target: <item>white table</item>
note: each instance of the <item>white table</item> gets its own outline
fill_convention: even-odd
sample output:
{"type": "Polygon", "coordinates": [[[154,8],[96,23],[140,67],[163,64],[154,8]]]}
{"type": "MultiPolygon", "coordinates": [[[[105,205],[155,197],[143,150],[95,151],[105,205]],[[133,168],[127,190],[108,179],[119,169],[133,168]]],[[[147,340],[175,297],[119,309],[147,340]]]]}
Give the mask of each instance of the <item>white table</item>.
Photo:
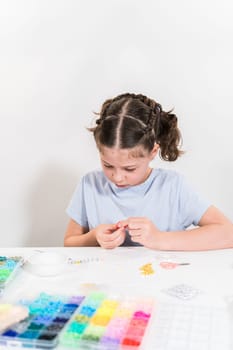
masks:
{"type": "MultiPolygon", "coordinates": [[[[12,256],[19,255],[23,256],[26,261],[37,251],[56,251],[75,261],[81,260],[81,264],[66,264],[63,273],[57,276],[45,277],[38,276],[22,269],[8,286],[1,301],[13,302],[20,298],[35,295],[41,291],[58,294],[76,293],[93,288],[98,288],[112,294],[135,296],[151,297],[156,301],[154,315],[144,342],[143,349],[148,350],[156,349],[152,339],[154,334],[153,328],[156,323],[156,304],[179,304],[179,308],[183,305],[219,308],[229,313],[229,320],[233,319],[233,295],[233,249],[199,252],[170,252],[154,251],[141,247],[123,247],[112,250],[105,250],[99,247],[75,248],[1,248],[0,255],[12,256]],[[165,293],[167,289],[173,287],[178,284],[185,284],[197,289],[198,293],[193,299],[183,300],[165,293]],[[173,269],[165,269],[160,266],[160,262],[166,260],[191,264],[177,267],[173,269]],[[141,267],[151,262],[154,273],[147,275],[143,275],[141,267]]],[[[223,345],[220,350],[228,350],[227,345],[223,345]]],[[[174,346],[161,350],[174,350],[174,346]]],[[[193,350],[202,350],[200,349],[189,348],[193,350]]],[[[55,349],[62,349],[61,346],[55,349]]]]}

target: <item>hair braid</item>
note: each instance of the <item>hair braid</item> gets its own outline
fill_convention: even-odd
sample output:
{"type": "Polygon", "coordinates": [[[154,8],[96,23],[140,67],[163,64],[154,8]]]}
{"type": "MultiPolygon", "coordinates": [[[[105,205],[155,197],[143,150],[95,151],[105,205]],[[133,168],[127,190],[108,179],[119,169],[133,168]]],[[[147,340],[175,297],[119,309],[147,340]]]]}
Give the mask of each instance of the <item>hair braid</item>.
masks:
{"type": "Polygon", "coordinates": [[[144,130],[145,133],[149,133],[153,131],[154,131],[156,137],[158,133],[158,132],[161,114],[162,108],[160,104],[144,95],[140,94],[137,94],[135,98],[139,100],[147,106],[149,107],[150,111],[149,119],[148,119],[146,128],[144,130]]]}
{"type": "Polygon", "coordinates": [[[129,93],[126,93],[119,95],[114,98],[106,100],[103,104],[101,110],[99,114],[101,116],[96,120],[96,124],[98,125],[102,123],[101,122],[107,117],[107,112],[112,103],[119,101],[123,99],[135,98],[136,95],[134,94],[129,93]]]}

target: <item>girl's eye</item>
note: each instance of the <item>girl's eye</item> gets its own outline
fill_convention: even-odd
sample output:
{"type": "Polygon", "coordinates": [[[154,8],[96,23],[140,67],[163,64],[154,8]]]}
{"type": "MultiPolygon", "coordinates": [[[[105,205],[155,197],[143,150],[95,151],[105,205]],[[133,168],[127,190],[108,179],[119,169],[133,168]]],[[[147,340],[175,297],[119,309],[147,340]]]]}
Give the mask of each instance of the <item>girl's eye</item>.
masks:
{"type": "Polygon", "coordinates": [[[132,172],[136,170],[135,168],[130,169],[132,168],[128,169],[124,169],[127,170],[125,171],[132,172]]]}
{"type": "Polygon", "coordinates": [[[107,168],[113,168],[111,167],[113,166],[109,165],[104,164],[104,167],[107,168]]]}

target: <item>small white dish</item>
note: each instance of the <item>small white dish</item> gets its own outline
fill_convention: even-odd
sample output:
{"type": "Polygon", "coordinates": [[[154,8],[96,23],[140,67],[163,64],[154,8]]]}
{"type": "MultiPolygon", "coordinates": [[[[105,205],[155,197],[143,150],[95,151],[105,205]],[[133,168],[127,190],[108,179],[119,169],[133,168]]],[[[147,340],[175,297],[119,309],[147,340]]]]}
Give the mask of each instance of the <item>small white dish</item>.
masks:
{"type": "Polygon", "coordinates": [[[41,276],[55,276],[60,274],[64,272],[67,264],[67,258],[63,254],[56,252],[50,251],[46,251],[44,252],[38,252],[34,254],[29,258],[27,260],[24,264],[25,269],[33,274],[41,276]]]}

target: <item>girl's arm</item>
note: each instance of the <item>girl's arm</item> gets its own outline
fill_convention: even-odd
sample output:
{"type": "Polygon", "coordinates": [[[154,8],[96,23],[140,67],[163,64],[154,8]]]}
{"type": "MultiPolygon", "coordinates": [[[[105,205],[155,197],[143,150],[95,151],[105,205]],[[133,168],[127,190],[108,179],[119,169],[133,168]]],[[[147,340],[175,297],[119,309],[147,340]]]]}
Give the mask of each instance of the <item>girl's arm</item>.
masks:
{"type": "Polygon", "coordinates": [[[164,232],[159,230],[149,219],[142,217],[132,217],[122,221],[118,224],[127,228],[133,242],[137,242],[150,249],[163,250],[182,250],[186,251],[197,250],[210,250],[228,248],[233,248],[233,225],[230,220],[223,215],[218,209],[211,205],[207,210],[202,217],[197,228],[180,231],[174,231],[164,232]]]}
{"type": "Polygon", "coordinates": [[[100,246],[107,249],[112,249],[120,245],[124,242],[125,238],[125,232],[124,228],[120,228],[115,224],[102,224],[89,231],[88,229],[83,227],[73,220],[71,219],[68,225],[64,240],[64,246],[68,247],[79,246],[79,247],[84,246],[100,246]]]}
{"type": "Polygon", "coordinates": [[[99,245],[96,239],[95,235],[93,231],[89,231],[85,228],[78,224],[78,223],[71,219],[68,225],[65,235],[64,242],[64,246],[66,247],[81,246],[97,246],[99,245]]]}
{"type": "Polygon", "coordinates": [[[165,250],[209,250],[214,249],[233,248],[233,225],[230,220],[223,215],[223,213],[213,206],[210,206],[207,210],[202,217],[197,228],[191,229],[185,231],[167,232],[160,232],[160,249],[165,250]]]}

